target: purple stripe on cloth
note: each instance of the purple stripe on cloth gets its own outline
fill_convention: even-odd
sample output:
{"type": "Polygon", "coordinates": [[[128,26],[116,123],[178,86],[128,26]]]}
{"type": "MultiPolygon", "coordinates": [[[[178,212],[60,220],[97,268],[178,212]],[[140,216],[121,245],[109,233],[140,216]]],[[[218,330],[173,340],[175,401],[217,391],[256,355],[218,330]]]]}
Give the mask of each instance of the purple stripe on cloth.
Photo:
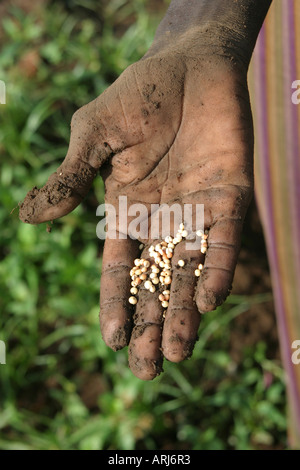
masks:
{"type": "Polygon", "coordinates": [[[264,223],[267,228],[267,233],[273,233],[272,219],[274,221],[273,211],[271,183],[269,159],[268,132],[267,98],[266,79],[266,70],[265,65],[266,61],[265,48],[265,27],[263,26],[260,32],[256,47],[256,57],[257,61],[255,69],[256,73],[255,80],[255,90],[257,111],[259,112],[258,123],[256,131],[259,135],[259,140],[258,142],[260,146],[259,159],[259,163],[263,181],[265,208],[265,218],[264,223]]]}
{"type": "Polygon", "coordinates": [[[288,9],[283,7],[286,12],[287,31],[288,37],[284,49],[284,61],[285,69],[287,74],[286,89],[287,94],[286,99],[285,114],[288,124],[288,147],[287,155],[288,161],[288,174],[290,186],[290,213],[291,217],[294,257],[296,279],[300,279],[300,186],[299,182],[300,176],[299,132],[299,122],[297,106],[292,103],[291,98],[291,86],[293,81],[297,79],[296,35],[295,31],[294,0],[288,9]]]}
{"type": "MultiPolygon", "coordinates": [[[[297,107],[291,102],[291,86],[293,81],[297,79],[296,54],[296,41],[294,11],[294,1],[290,1],[287,5],[282,2],[282,7],[283,27],[286,31],[287,37],[283,38],[284,54],[284,68],[286,73],[285,86],[285,90],[287,94],[285,97],[285,117],[287,124],[287,130],[288,136],[286,153],[288,173],[290,207],[288,212],[291,218],[292,234],[293,257],[296,279],[300,279],[300,190],[299,181],[300,175],[298,137],[299,127],[297,107]]],[[[299,390],[295,373],[289,373],[289,386],[292,397],[294,418],[300,428],[300,403],[299,390]]],[[[295,319],[291,317],[290,321],[294,328],[296,326],[295,319]]],[[[299,314],[299,310],[293,314],[299,314]]],[[[289,338],[293,340],[299,338],[289,338]]]]}
{"type": "Polygon", "coordinates": [[[257,128],[259,125],[258,137],[260,140],[259,166],[260,165],[264,196],[262,203],[264,206],[263,214],[264,218],[263,223],[265,230],[266,241],[272,275],[273,289],[276,306],[276,311],[282,356],[284,364],[289,380],[289,390],[293,404],[293,412],[300,416],[300,407],[299,398],[293,365],[291,361],[290,354],[291,343],[287,323],[287,313],[284,302],[284,295],[282,290],[279,261],[276,246],[276,231],[274,225],[274,210],[272,196],[272,189],[270,159],[268,140],[269,135],[268,130],[268,115],[267,86],[266,59],[266,29],[264,25],[260,32],[256,47],[256,70],[255,83],[256,105],[259,114],[257,128]]]}

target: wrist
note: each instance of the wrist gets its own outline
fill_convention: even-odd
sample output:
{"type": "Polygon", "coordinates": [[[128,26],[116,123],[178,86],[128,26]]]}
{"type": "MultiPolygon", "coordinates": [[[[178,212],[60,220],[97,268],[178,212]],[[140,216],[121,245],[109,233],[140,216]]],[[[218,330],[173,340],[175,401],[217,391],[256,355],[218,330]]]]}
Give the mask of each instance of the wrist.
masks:
{"type": "Polygon", "coordinates": [[[221,0],[173,0],[166,14],[158,28],[153,43],[146,56],[152,55],[163,52],[188,55],[195,57],[203,55],[212,54],[220,55],[240,62],[248,68],[257,37],[272,0],[237,0],[233,1],[221,0]]]}

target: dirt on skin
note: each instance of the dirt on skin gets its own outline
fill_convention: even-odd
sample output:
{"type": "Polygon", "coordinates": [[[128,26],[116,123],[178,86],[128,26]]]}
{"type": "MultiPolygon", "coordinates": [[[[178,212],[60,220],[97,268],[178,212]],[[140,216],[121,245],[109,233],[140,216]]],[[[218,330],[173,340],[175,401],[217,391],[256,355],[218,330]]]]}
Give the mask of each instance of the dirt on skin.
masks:
{"type": "Polygon", "coordinates": [[[19,204],[19,216],[22,221],[26,223],[32,223],[33,218],[38,214],[42,213],[46,205],[47,206],[57,207],[61,202],[69,206],[68,199],[72,205],[80,202],[82,198],[80,194],[78,194],[78,188],[87,187],[89,188],[97,172],[89,166],[81,169],[78,173],[74,173],[65,175],[59,170],[51,176],[46,184],[43,188],[39,189],[36,187],[29,191],[23,202],[19,204]]]}
{"type": "MultiPolygon", "coordinates": [[[[164,324],[164,334],[161,335],[161,321],[155,322],[144,315],[143,322],[147,327],[136,325],[133,330],[129,346],[129,361],[139,377],[149,379],[157,375],[162,359],[162,352],[167,359],[177,362],[190,356],[195,341],[200,319],[199,311],[204,312],[211,310],[225,299],[231,286],[233,272],[231,267],[238,247],[239,229],[252,193],[252,140],[250,107],[244,81],[245,75],[230,61],[223,59],[179,57],[165,52],[160,56],[149,57],[127,68],[115,83],[98,98],[82,108],[73,115],[71,138],[67,158],[42,189],[33,188],[20,205],[20,219],[28,223],[39,223],[61,217],[74,209],[86,195],[100,167],[107,162],[103,176],[107,203],[115,204],[120,195],[127,197],[128,208],[133,203],[171,204],[175,199],[182,204],[194,205],[200,201],[205,207],[205,222],[212,232],[218,221],[224,221],[221,229],[231,241],[223,249],[225,265],[219,269],[217,257],[211,257],[210,271],[204,272],[195,298],[195,291],[188,268],[193,263],[189,258],[181,277],[177,279],[178,298],[175,291],[176,305],[170,305],[164,324]],[[230,138],[226,135],[234,128],[230,138]],[[217,288],[214,278],[217,271],[217,288]],[[225,122],[225,131],[220,131],[225,122]],[[246,96],[240,100],[240,93],[246,96]]],[[[101,282],[101,310],[103,339],[112,349],[117,350],[127,344],[130,330],[130,311],[125,303],[130,289],[128,269],[135,257],[133,246],[123,245],[117,254],[113,243],[106,245],[101,282]],[[113,263],[117,270],[112,272],[113,263]]],[[[220,245],[224,240],[215,229],[215,244],[220,245]]]]}
{"type": "Polygon", "coordinates": [[[163,356],[161,353],[159,346],[154,344],[157,350],[157,354],[155,358],[151,357],[144,357],[138,352],[139,346],[139,340],[142,340],[144,345],[145,340],[144,337],[147,336],[147,332],[150,332],[150,337],[148,334],[148,342],[150,349],[155,341],[151,335],[151,328],[153,328],[153,323],[137,325],[133,330],[128,350],[129,365],[133,373],[141,378],[148,380],[150,375],[152,379],[159,375],[163,370],[163,356]],[[144,377],[143,376],[146,370],[146,373],[144,377]]]}

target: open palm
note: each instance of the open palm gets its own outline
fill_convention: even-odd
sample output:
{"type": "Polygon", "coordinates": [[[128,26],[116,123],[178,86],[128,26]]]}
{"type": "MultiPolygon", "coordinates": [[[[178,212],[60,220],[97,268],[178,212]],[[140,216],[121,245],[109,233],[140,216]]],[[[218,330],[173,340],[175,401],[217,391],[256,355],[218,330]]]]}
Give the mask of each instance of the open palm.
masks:
{"type": "Polygon", "coordinates": [[[204,205],[205,227],[208,231],[208,251],[204,259],[202,252],[188,249],[184,241],[175,246],[172,262],[172,282],[168,309],[164,313],[157,296],[144,289],[140,289],[138,302],[134,312],[128,301],[131,280],[129,275],[134,259],[140,256],[139,244],[142,240],[145,247],[142,257],[149,258],[148,249],[153,240],[144,236],[141,240],[107,238],[104,249],[100,300],[101,304],[100,319],[102,335],[106,343],[116,351],[129,343],[129,364],[134,374],[145,380],[153,378],[161,372],[163,357],[175,362],[185,359],[191,355],[197,336],[201,313],[212,310],[224,301],[230,290],[238,254],[243,221],[253,191],[253,171],[252,167],[253,139],[252,121],[245,72],[226,59],[217,63],[210,56],[194,59],[178,55],[161,55],[145,58],[126,69],[116,82],[95,100],[77,111],[73,117],[70,146],[65,160],[41,190],[35,188],[29,192],[20,208],[20,217],[24,222],[39,223],[61,217],[75,208],[85,196],[99,170],[105,182],[106,202],[115,206],[118,217],[119,196],[126,196],[128,207],[136,203],[146,205],[150,216],[151,204],[204,205]],[[199,280],[193,275],[198,263],[204,263],[204,269],[199,280]],[[185,259],[184,267],[178,267],[178,259],[185,259]]]}

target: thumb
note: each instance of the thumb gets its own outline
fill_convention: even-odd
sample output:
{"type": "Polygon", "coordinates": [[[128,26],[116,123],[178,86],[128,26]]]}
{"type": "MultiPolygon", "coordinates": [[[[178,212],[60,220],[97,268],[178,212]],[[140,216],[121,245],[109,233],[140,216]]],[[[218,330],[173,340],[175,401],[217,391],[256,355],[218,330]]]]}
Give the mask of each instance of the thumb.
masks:
{"type": "Polygon", "coordinates": [[[27,223],[36,224],[59,218],[67,214],[77,207],[82,201],[88,192],[99,169],[103,163],[113,152],[106,140],[106,131],[105,127],[97,117],[96,106],[96,100],[81,108],[73,115],[71,125],[71,135],[69,148],[65,159],[58,169],[49,178],[45,186],[40,189],[36,187],[29,191],[24,200],[20,205],[19,216],[22,221],[27,223]]]}

